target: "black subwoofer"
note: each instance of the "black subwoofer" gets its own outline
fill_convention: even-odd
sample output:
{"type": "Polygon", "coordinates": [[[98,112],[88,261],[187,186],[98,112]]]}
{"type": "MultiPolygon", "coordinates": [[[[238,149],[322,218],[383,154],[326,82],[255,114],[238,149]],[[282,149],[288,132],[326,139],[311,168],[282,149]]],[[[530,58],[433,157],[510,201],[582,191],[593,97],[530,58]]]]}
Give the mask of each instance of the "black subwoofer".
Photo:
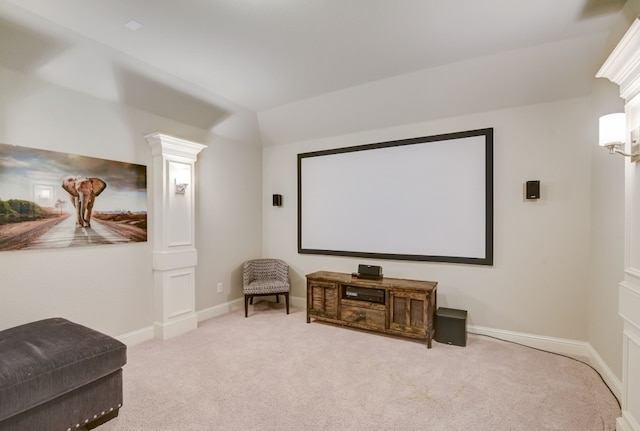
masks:
{"type": "Polygon", "coordinates": [[[467,312],[468,311],[441,307],[436,310],[435,329],[435,340],[440,343],[462,346],[466,346],[467,336],[467,312]]]}

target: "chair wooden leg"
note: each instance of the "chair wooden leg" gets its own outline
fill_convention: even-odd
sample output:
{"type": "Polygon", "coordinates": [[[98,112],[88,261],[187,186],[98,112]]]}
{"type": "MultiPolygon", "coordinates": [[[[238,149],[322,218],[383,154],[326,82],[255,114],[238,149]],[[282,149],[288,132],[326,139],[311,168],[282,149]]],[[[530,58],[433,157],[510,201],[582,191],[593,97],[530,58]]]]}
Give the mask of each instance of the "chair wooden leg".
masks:
{"type": "Polygon", "coordinates": [[[245,318],[248,316],[248,305],[249,297],[250,296],[246,295],[244,297],[245,318]]]}
{"type": "Polygon", "coordinates": [[[283,295],[285,295],[286,309],[287,314],[289,314],[289,292],[287,292],[283,295]]]}
{"type": "Polygon", "coordinates": [[[276,303],[279,303],[279,295],[277,294],[275,295],[276,299],[276,303]]]}
{"type": "Polygon", "coordinates": [[[253,304],[253,296],[251,296],[249,300],[251,302],[249,302],[252,306],[253,304]]]}

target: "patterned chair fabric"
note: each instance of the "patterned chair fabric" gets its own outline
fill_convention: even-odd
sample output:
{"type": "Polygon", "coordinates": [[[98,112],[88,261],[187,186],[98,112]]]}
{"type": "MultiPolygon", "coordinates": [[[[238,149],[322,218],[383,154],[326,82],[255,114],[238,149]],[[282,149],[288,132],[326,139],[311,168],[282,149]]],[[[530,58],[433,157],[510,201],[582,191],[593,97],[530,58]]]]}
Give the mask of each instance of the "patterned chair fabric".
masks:
{"type": "Polygon", "coordinates": [[[285,298],[287,315],[289,312],[289,294],[290,290],[289,271],[289,267],[287,263],[279,259],[253,259],[245,262],[243,266],[243,291],[245,302],[245,318],[248,314],[248,301],[255,296],[261,296],[276,295],[277,300],[279,294],[283,294],[285,298]]]}

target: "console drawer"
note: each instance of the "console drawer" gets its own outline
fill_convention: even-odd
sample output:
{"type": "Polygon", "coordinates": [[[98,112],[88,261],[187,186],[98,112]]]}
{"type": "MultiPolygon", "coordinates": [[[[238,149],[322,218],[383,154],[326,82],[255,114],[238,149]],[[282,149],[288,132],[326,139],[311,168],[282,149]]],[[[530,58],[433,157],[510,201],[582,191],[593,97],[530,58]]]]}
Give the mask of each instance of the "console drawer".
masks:
{"type": "Polygon", "coordinates": [[[343,304],[340,308],[341,320],[348,324],[353,325],[360,326],[367,328],[383,330],[386,328],[385,315],[386,315],[385,311],[352,306],[348,306],[343,304]]]}

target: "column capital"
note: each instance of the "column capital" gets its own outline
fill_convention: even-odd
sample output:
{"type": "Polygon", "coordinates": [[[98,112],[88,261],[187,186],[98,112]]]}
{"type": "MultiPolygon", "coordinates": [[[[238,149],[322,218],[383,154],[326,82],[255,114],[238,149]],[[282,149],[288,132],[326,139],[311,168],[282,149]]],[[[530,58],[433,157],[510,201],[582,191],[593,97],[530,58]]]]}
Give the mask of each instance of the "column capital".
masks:
{"type": "Polygon", "coordinates": [[[151,147],[153,155],[174,156],[184,157],[195,160],[198,153],[208,146],[157,132],[149,134],[145,135],[145,138],[151,147]]]}

